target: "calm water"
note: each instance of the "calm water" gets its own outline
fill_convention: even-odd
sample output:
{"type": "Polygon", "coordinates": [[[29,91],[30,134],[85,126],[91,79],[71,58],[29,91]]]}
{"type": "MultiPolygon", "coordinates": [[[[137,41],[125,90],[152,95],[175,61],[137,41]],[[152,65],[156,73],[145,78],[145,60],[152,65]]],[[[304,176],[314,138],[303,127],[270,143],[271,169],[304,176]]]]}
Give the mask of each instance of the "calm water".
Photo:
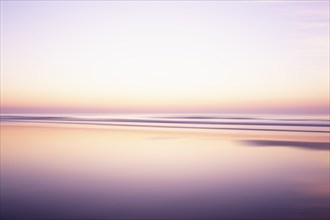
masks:
{"type": "Polygon", "coordinates": [[[248,219],[271,219],[324,220],[329,218],[329,116],[243,115],[173,115],[1,115],[1,219],[78,219],[138,219],[171,219],[175,220],[188,219],[248,219]]]}

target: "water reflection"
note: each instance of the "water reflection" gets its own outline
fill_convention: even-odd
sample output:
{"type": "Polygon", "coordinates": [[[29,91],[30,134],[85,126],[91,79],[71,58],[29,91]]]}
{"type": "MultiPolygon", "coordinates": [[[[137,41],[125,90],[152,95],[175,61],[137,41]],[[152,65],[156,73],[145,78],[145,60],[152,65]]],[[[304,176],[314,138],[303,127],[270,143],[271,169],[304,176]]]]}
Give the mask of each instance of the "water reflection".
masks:
{"type": "Polygon", "coordinates": [[[1,219],[169,219],[291,219],[303,220],[307,219],[324,220],[329,218],[329,151],[305,151],[298,148],[307,143],[325,143],[328,139],[328,134],[320,133],[270,132],[241,131],[233,130],[213,130],[203,131],[187,129],[165,129],[88,125],[83,125],[25,122],[6,122],[2,124],[1,153],[1,219]],[[264,145],[284,145],[290,147],[276,148],[248,148],[245,143],[264,145]],[[243,143],[238,140],[248,141],[243,143]]]}

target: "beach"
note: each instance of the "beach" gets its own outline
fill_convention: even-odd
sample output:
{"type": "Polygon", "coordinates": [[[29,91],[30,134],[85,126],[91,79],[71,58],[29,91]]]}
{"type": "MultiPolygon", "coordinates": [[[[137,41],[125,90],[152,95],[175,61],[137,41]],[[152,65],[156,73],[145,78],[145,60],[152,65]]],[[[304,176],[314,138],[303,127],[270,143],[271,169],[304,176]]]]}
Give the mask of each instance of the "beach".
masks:
{"type": "MultiPolygon", "coordinates": [[[[70,117],[70,124],[68,117],[23,116],[28,118],[9,116],[3,117],[1,132],[1,192],[2,210],[1,215],[3,219],[176,219],[302,219],[326,220],[329,215],[329,134],[324,126],[312,126],[318,124],[325,124],[325,119],[314,118],[306,124],[306,118],[300,120],[294,119],[294,123],[303,123],[300,127],[288,125],[268,125],[279,118],[254,120],[253,124],[266,121],[267,125],[246,125],[253,121],[241,118],[234,119],[194,116],[174,116],[182,122],[177,129],[172,127],[173,115],[140,117],[122,115],[114,117],[105,116],[99,117],[70,117]],[[185,128],[187,120],[199,123],[190,123],[190,127],[210,125],[212,129],[185,128]],[[236,129],[215,129],[216,126],[223,128],[221,122],[231,122],[236,129]],[[155,127],[148,127],[146,120],[166,120],[155,127]],[[114,119],[118,125],[105,125],[114,119]],[[268,129],[280,130],[279,127],[286,131],[273,131],[268,129]],[[246,130],[247,126],[258,130],[246,130]],[[215,127],[210,121],[217,122],[215,127]],[[125,125],[129,119],[131,125],[125,125]]],[[[278,122],[288,124],[286,119],[278,122]]]]}

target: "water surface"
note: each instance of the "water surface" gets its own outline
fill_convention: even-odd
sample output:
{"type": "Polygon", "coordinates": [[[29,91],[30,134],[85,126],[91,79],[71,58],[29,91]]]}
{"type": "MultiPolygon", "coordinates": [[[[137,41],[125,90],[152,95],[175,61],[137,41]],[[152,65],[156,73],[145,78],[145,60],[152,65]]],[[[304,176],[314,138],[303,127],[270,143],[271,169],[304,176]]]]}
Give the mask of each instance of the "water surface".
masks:
{"type": "Polygon", "coordinates": [[[275,219],[324,220],[329,218],[329,116],[293,116],[279,115],[275,116],[237,115],[174,115],[1,115],[1,219],[154,219],[275,219]]]}

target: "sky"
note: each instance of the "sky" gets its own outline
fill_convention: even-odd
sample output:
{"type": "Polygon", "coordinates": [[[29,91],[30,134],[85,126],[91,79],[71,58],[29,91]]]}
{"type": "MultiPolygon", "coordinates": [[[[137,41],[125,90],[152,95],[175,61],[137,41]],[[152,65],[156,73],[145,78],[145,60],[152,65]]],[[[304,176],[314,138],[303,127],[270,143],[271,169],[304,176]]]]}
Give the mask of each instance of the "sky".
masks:
{"type": "Polygon", "coordinates": [[[329,112],[329,1],[311,1],[49,1],[1,1],[1,113],[31,113],[35,112],[56,113],[82,112],[87,113],[165,113],[169,112],[186,113],[297,113],[325,114],[329,112]]]}

